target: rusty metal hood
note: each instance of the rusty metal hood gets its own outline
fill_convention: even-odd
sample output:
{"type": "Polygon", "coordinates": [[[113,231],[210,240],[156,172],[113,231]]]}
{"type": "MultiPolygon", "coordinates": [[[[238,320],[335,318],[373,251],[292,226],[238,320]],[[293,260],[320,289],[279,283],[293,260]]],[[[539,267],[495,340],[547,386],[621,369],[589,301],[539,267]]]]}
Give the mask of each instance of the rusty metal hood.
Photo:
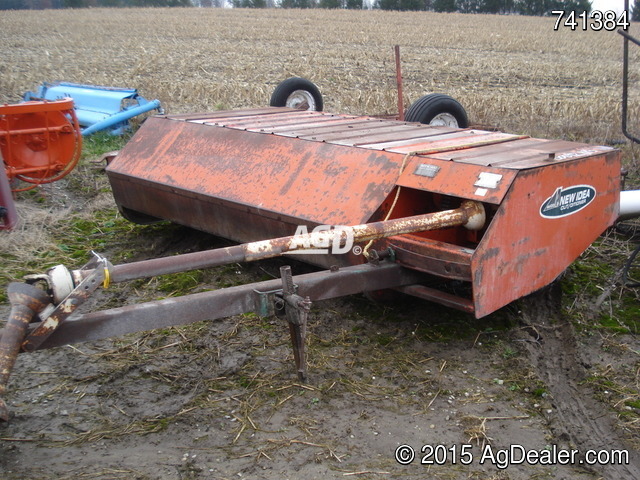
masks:
{"type": "MultiPolygon", "coordinates": [[[[253,130],[242,130],[215,123],[224,120],[229,123],[237,118],[222,116],[188,121],[179,117],[151,117],[107,169],[112,183],[127,182],[137,183],[136,189],[152,184],[159,194],[215,199],[215,203],[245,211],[249,210],[267,216],[321,224],[352,225],[366,222],[379,207],[396,184],[401,160],[382,151],[349,148],[345,146],[315,141],[301,141],[293,137],[261,133],[258,126],[253,130]]],[[[312,117],[308,112],[283,113],[280,109],[267,109],[258,118],[271,117],[272,122],[312,117]]],[[[156,207],[138,199],[130,202],[124,191],[122,196],[116,198],[127,208],[157,216],[156,207]]],[[[217,226],[211,225],[207,230],[217,233],[217,226]]],[[[182,224],[183,218],[170,218],[182,224]]]]}
{"type": "MultiPolygon", "coordinates": [[[[407,164],[405,155],[418,152],[439,167],[452,170],[451,162],[457,165],[450,178],[460,177],[460,170],[465,169],[463,177],[473,179],[481,172],[498,171],[504,177],[498,196],[476,199],[473,181],[466,186],[467,198],[499,203],[516,172],[506,172],[545,165],[551,155],[555,162],[592,155],[595,147],[567,142],[549,141],[502,133],[468,129],[462,130],[373,118],[276,108],[259,109],[187,115],[161,116],[149,118],[107,170],[118,204],[126,208],[220,234],[219,225],[208,225],[207,219],[190,220],[188,211],[172,212],[158,204],[165,194],[197,199],[286,221],[292,220],[321,224],[351,225],[367,222],[381,206],[396,184],[405,185],[435,183],[413,173],[422,164],[418,158],[407,164]],[[131,190],[153,188],[158,198],[138,195],[131,190]]],[[[444,184],[438,179],[444,194],[453,186],[444,184]]]]}

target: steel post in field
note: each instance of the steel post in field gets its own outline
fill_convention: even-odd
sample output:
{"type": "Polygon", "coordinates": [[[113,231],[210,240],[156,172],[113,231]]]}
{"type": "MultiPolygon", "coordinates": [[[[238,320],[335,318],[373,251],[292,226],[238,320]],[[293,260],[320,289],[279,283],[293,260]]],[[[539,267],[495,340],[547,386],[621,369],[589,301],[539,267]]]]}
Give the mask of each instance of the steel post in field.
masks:
{"type": "Polygon", "coordinates": [[[282,284],[282,306],[286,318],[289,324],[290,335],[293,347],[294,359],[299,380],[306,381],[306,351],[305,346],[307,321],[311,306],[311,302],[309,297],[304,298],[296,293],[297,290],[294,284],[290,266],[282,266],[280,269],[282,284]]]}
{"type": "Polygon", "coordinates": [[[13,194],[8,180],[1,152],[0,153],[0,230],[3,229],[12,230],[17,225],[18,219],[17,212],[13,198],[13,194]]]}
{"type": "Polygon", "coordinates": [[[400,50],[399,44],[394,47],[395,56],[396,70],[397,89],[398,97],[398,120],[404,121],[404,111],[403,90],[403,86],[401,69],[400,50]]]}

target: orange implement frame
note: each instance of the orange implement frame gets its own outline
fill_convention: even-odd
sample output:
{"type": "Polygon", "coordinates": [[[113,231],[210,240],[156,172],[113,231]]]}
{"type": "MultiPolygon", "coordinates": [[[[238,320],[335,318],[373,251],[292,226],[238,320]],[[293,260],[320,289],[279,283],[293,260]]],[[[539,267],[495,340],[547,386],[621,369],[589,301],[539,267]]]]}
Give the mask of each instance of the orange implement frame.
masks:
{"type": "MultiPolygon", "coordinates": [[[[395,236],[374,241],[367,251],[392,252],[396,264],[425,275],[416,285],[403,285],[400,291],[470,312],[480,318],[554,281],[618,216],[620,189],[620,150],[560,140],[547,140],[474,129],[456,129],[390,120],[275,108],[264,109],[155,117],[149,119],[107,168],[116,203],[127,218],[142,222],[163,218],[242,243],[293,235],[300,224],[310,228],[320,225],[356,225],[450,210],[466,201],[481,202],[487,215],[484,228],[471,231],[461,226],[395,236]]],[[[365,257],[353,251],[347,254],[302,255],[298,258],[325,268],[363,264],[365,257]]]]}
{"type": "Polygon", "coordinates": [[[25,191],[41,184],[50,183],[61,179],[73,170],[80,158],[82,147],[82,138],[72,99],[67,98],[57,101],[41,101],[25,102],[20,104],[0,106],[0,151],[3,157],[7,176],[10,182],[18,180],[31,184],[25,187],[14,187],[12,191],[25,191]]]}

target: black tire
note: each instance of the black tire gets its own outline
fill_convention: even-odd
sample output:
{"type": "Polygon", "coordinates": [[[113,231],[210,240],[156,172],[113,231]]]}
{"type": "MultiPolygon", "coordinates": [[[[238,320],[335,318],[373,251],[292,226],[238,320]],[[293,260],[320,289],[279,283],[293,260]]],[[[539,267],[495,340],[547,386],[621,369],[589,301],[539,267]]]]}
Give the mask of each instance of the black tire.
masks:
{"type": "Polygon", "coordinates": [[[317,86],[312,82],[304,78],[296,77],[292,77],[285,80],[278,85],[271,96],[270,102],[270,106],[295,108],[302,110],[306,110],[323,111],[323,98],[317,86]]]}
{"type": "Polygon", "coordinates": [[[405,113],[405,121],[412,122],[417,122],[430,125],[442,125],[457,128],[467,128],[469,124],[467,114],[465,110],[459,102],[450,96],[442,94],[429,94],[420,98],[411,105],[405,113]]]}

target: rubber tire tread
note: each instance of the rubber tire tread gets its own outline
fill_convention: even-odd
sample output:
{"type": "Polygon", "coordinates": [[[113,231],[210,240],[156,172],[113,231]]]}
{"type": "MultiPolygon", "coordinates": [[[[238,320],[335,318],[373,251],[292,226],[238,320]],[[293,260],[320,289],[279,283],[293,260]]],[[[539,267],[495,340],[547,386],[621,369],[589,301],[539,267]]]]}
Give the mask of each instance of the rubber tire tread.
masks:
{"type": "Polygon", "coordinates": [[[409,107],[405,113],[405,121],[427,124],[436,116],[441,113],[449,113],[456,118],[459,128],[467,128],[469,124],[467,113],[460,103],[449,95],[433,93],[422,97],[417,100],[409,107]]]}

